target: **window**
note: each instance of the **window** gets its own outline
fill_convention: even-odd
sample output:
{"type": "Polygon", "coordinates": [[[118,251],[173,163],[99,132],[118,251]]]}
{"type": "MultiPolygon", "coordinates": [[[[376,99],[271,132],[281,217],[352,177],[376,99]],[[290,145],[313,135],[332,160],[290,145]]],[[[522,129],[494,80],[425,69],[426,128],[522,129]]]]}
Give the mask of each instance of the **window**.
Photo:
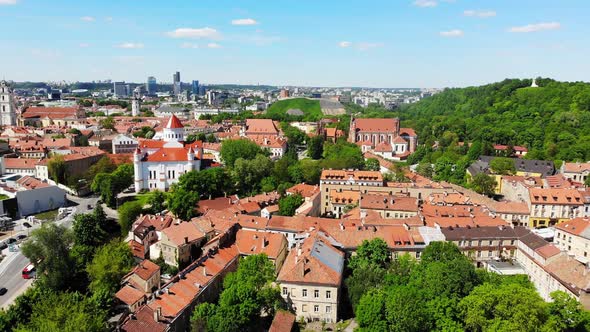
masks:
{"type": "Polygon", "coordinates": [[[288,295],[288,291],[287,287],[283,287],[282,289],[282,293],[284,296],[288,295]]]}
{"type": "Polygon", "coordinates": [[[302,295],[303,297],[307,297],[307,289],[303,289],[302,291],[302,295]]]}
{"type": "Polygon", "coordinates": [[[314,305],[314,313],[319,313],[319,305],[314,305]]]}
{"type": "Polygon", "coordinates": [[[326,298],[329,299],[331,298],[331,291],[326,291],[326,298]]]}
{"type": "Polygon", "coordinates": [[[304,304],[302,306],[302,312],[307,312],[307,306],[308,305],[304,304]]]}
{"type": "Polygon", "coordinates": [[[331,306],[326,306],[325,311],[327,313],[331,313],[331,306]]]}
{"type": "Polygon", "coordinates": [[[314,290],[314,298],[319,298],[319,290],[315,289],[317,290],[314,290]]]}

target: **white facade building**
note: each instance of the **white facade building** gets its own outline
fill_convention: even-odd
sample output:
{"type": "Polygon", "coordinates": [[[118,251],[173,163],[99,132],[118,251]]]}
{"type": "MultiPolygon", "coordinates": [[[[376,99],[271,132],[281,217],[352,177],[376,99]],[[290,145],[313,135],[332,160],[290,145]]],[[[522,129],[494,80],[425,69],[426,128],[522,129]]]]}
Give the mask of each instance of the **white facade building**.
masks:
{"type": "Polygon", "coordinates": [[[2,80],[0,83],[0,125],[5,126],[12,126],[16,125],[16,107],[12,93],[12,89],[6,81],[2,80]]]}
{"type": "Polygon", "coordinates": [[[112,150],[113,154],[132,153],[137,149],[138,145],[138,141],[134,138],[128,136],[126,135],[120,134],[112,139],[112,150]]]}
{"type": "Polygon", "coordinates": [[[203,153],[202,143],[198,142],[191,144],[184,144],[184,127],[178,118],[172,115],[162,133],[163,141],[158,141],[142,142],[138,148],[134,151],[134,165],[135,191],[139,192],[144,189],[147,190],[158,190],[165,191],[169,189],[171,185],[177,182],[181,175],[187,172],[195,170],[200,170],[203,153]]]}

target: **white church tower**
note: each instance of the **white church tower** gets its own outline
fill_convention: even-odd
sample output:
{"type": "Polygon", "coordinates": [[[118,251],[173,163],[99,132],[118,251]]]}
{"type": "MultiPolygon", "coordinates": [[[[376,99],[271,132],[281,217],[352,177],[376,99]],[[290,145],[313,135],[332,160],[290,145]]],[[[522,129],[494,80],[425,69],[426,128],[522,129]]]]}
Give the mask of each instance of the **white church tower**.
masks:
{"type": "Polygon", "coordinates": [[[139,116],[140,110],[140,102],[139,98],[135,97],[133,97],[131,103],[132,101],[132,116],[134,117],[139,116]]]}
{"type": "Polygon", "coordinates": [[[13,96],[11,87],[9,85],[6,81],[2,80],[0,83],[0,125],[5,126],[11,126],[16,125],[16,107],[13,96]]]}

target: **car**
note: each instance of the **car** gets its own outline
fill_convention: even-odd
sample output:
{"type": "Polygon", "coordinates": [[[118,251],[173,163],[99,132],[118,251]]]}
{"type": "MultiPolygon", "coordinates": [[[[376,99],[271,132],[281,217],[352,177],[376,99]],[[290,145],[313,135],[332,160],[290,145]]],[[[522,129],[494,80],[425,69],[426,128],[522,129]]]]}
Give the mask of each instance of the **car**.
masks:
{"type": "Polygon", "coordinates": [[[11,244],[17,242],[17,240],[13,238],[8,238],[6,241],[7,244],[11,244]]]}
{"type": "Polygon", "coordinates": [[[27,223],[29,222],[25,222],[24,221],[23,226],[27,228],[31,228],[32,227],[31,224],[27,223]]]}
{"type": "Polygon", "coordinates": [[[0,296],[5,295],[7,293],[7,289],[5,287],[1,287],[3,288],[0,288],[0,296]]]}
{"type": "Polygon", "coordinates": [[[22,234],[18,235],[17,238],[18,240],[22,240],[28,237],[26,236],[28,235],[22,234]]]}
{"type": "Polygon", "coordinates": [[[88,210],[91,210],[93,208],[91,204],[88,204],[87,207],[88,210]]]}
{"type": "Polygon", "coordinates": [[[2,250],[8,248],[8,246],[5,242],[1,242],[3,243],[0,243],[0,250],[2,250]]]}

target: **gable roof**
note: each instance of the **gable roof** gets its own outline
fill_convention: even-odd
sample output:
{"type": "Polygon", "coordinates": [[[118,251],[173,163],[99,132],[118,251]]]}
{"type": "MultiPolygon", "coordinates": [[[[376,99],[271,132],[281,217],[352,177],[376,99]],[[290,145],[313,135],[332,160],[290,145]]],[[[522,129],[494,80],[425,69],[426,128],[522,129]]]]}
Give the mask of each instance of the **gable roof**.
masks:
{"type": "Polygon", "coordinates": [[[184,128],[184,127],[181,121],[173,114],[168,120],[165,128],[170,129],[177,129],[184,128]]]}
{"type": "Polygon", "coordinates": [[[160,270],[160,267],[156,264],[152,262],[146,259],[142,261],[131,271],[143,280],[147,280],[149,279],[156,273],[160,270]]]}
{"type": "Polygon", "coordinates": [[[132,305],[136,303],[142,299],[146,295],[141,291],[136,289],[128,285],[126,285],[118,291],[114,296],[122,302],[128,305],[132,305]]]}
{"type": "Polygon", "coordinates": [[[353,120],[356,131],[371,132],[392,132],[396,131],[399,127],[399,119],[395,118],[358,118],[353,120]]]}
{"type": "Polygon", "coordinates": [[[186,243],[191,243],[205,237],[205,235],[194,222],[182,222],[178,224],[174,224],[167,228],[161,232],[166,235],[169,240],[176,245],[180,246],[186,243]]]}

